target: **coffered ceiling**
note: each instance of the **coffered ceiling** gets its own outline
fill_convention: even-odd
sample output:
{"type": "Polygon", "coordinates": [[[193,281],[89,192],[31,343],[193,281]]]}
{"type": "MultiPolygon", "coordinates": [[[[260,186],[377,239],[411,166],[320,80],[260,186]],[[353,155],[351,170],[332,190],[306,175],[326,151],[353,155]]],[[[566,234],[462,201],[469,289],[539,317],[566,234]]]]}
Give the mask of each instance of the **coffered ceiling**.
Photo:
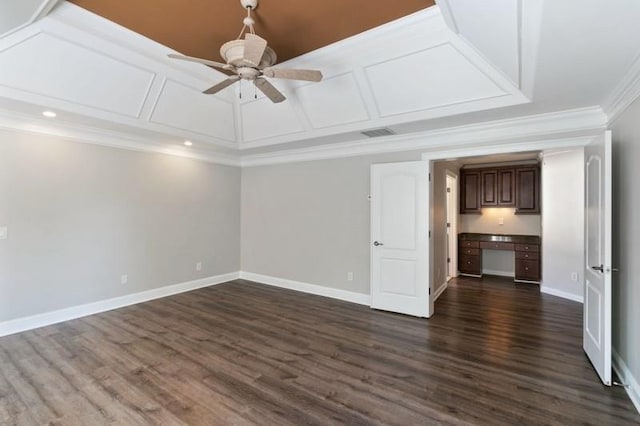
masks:
{"type": "MultiPolygon", "coordinates": [[[[434,0],[405,0],[401,1],[335,0],[303,1],[297,0],[262,0],[254,14],[256,21],[256,32],[268,40],[281,62],[287,60],[434,5],[434,0]]],[[[71,2],[184,54],[220,61],[219,48],[225,42],[236,38],[242,26],[242,20],[246,13],[238,0],[107,0],[70,0],[71,2]]]]}
{"type": "Polygon", "coordinates": [[[201,92],[227,76],[203,65],[167,58],[174,51],[217,59],[217,50],[198,51],[218,44],[211,33],[190,42],[197,29],[214,31],[222,27],[206,24],[212,3],[230,15],[219,23],[230,28],[220,32],[221,42],[237,36],[243,12],[237,0],[218,1],[74,0],[111,18],[105,18],[68,1],[62,1],[44,18],[38,19],[41,10],[49,10],[56,0],[33,0],[30,13],[24,13],[24,2],[0,0],[0,15],[15,28],[0,36],[0,127],[67,137],[86,142],[175,154],[230,164],[265,164],[277,157],[305,159],[376,152],[418,149],[438,143],[465,143],[471,135],[480,141],[512,140],[517,132],[522,139],[599,132],[606,121],[604,111],[611,115],[625,106],[625,95],[640,84],[640,39],[636,35],[640,12],[640,2],[596,0],[590,2],[541,0],[438,0],[436,7],[425,1],[379,2],[369,10],[362,1],[305,2],[289,0],[262,0],[256,31],[267,38],[280,55],[289,52],[283,67],[320,69],[325,76],[321,83],[271,79],[288,100],[275,105],[249,85],[234,85],[212,96],[201,92]],[[385,127],[392,135],[369,140],[362,132],[385,127]],[[53,109],[59,116],[54,120],[43,118],[42,110],[53,109]],[[393,18],[395,13],[403,16],[362,33],[365,28],[393,18]],[[354,34],[333,44],[327,44],[348,34],[354,34]],[[189,25],[190,17],[203,20],[189,25]],[[186,140],[193,142],[189,149],[182,144],[186,140]]]}

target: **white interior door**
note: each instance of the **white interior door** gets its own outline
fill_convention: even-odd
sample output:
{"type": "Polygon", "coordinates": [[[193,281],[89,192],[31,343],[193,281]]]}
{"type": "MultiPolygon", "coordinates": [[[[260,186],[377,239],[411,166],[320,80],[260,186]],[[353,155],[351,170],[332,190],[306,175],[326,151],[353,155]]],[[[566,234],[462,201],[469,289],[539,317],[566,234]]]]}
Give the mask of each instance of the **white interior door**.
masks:
{"type": "Polygon", "coordinates": [[[608,131],[585,148],[585,221],[586,225],[585,236],[585,272],[583,336],[583,347],[604,384],[611,385],[611,318],[612,314],[611,243],[612,192],[611,145],[611,132],[608,131]]]}
{"type": "Polygon", "coordinates": [[[423,161],[371,165],[371,308],[379,309],[422,317],[430,316],[428,267],[429,263],[428,242],[429,168],[428,163],[423,161]]]}
{"type": "Polygon", "coordinates": [[[449,279],[457,276],[457,209],[457,205],[456,201],[457,197],[457,178],[447,173],[446,176],[446,187],[447,231],[447,279],[449,279]]]}

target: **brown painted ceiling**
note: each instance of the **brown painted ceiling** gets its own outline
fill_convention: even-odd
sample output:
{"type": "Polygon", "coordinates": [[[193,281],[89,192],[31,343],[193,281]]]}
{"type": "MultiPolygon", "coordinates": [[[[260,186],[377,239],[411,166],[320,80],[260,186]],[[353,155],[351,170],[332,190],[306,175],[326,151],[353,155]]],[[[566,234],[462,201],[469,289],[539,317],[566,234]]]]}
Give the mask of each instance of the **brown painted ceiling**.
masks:
{"type": "MultiPolygon", "coordinates": [[[[420,10],[434,5],[434,0],[288,0],[262,0],[254,14],[256,33],[266,39],[278,55],[278,62],[292,58],[420,10]]],[[[184,54],[220,61],[219,48],[224,42],[237,38],[242,26],[242,19],[247,15],[239,0],[69,0],[80,6],[184,54]]]]}

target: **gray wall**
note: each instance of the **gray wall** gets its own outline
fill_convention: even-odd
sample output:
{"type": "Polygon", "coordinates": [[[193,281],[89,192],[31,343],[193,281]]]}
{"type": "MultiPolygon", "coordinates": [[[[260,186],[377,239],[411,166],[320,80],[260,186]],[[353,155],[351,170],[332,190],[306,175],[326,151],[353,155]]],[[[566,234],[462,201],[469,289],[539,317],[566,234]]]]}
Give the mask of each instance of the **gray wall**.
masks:
{"type": "Polygon", "coordinates": [[[613,304],[613,345],[630,369],[636,380],[640,379],[640,308],[640,284],[638,280],[640,276],[640,155],[640,100],[637,100],[622,116],[613,123],[613,155],[614,159],[613,170],[614,185],[613,202],[614,206],[613,221],[613,229],[614,266],[619,266],[620,272],[614,275],[613,287],[614,291],[613,304]]]}
{"type": "Polygon", "coordinates": [[[143,153],[64,141],[54,138],[0,130],[0,226],[8,226],[8,240],[0,240],[0,321],[41,313],[178,283],[239,270],[240,200],[240,169],[210,164],[166,155],[143,153]],[[128,274],[129,284],[122,285],[119,278],[124,274],[128,274]],[[200,260],[203,264],[202,271],[196,272],[195,265],[200,260]]]}
{"type": "Polygon", "coordinates": [[[369,294],[369,267],[370,211],[367,197],[370,191],[370,164],[414,160],[420,160],[420,152],[327,160],[257,167],[243,169],[242,186],[242,271],[249,272],[361,293],[369,294]],[[354,281],[347,281],[347,272],[354,272],[354,281]]]}

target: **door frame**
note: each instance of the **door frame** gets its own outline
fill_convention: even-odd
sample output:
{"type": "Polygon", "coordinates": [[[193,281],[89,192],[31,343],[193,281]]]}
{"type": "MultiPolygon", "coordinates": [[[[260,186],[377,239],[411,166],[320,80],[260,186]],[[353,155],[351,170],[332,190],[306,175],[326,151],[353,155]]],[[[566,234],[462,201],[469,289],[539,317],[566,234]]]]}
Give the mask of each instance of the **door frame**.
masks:
{"type": "MultiPolygon", "coordinates": [[[[551,149],[568,148],[577,148],[584,147],[601,135],[600,131],[597,135],[589,135],[573,137],[569,137],[561,139],[548,139],[536,140],[523,143],[498,143],[491,145],[466,147],[450,149],[441,147],[441,151],[436,148],[432,151],[423,152],[421,156],[422,160],[427,161],[431,177],[434,169],[433,165],[435,161],[453,161],[460,158],[510,153],[515,153],[531,151],[542,151],[551,149]]],[[[429,269],[430,309],[432,313],[435,313],[434,306],[434,299],[436,283],[432,282],[434,262],[433,263],[434,244],[433,239],[429,239],[430,264],[429,269]]],[[[430,196],[429,205],[429,228],[431,232],[435,227],[433,211],[434,201],[434,179],[430,179],[429,183],[430,187],[429,192],[430,196]]]]}
{"type": "Polygon", "coordinates": [[[444,194],[447,200],[446,205],[447,215],[447,219],[450,226],[447,232],[447,256],[450,260],[446,266],[447,270],[447,279],[458,277],[457,260],[458,255],[456,247],[458,224],[459,201],[458,196],[459,175],[447,169],[445,171],[445,192],[448,187],[447,182],[448,179],[453,179],[453,184],[450,193],[444,194]]]}

